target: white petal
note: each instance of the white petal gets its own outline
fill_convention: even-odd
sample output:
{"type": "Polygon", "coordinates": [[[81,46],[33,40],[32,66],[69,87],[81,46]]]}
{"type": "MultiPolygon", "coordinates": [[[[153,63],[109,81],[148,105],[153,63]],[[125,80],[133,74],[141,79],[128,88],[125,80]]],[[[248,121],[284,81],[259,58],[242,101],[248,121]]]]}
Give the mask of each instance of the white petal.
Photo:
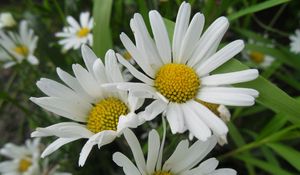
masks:
{"type": "Polygon", "coordinates": [[[226,135],[228,131],[228,127],[226,125],[222,120],[206,107],[199,103],[195,101],[194,101],[190,103],[190,104],[195,112],[196,113],[197,113],[199,117],[212,131],[218,135],[226,135]]]}
{"type": "Polygon", "coordinates": [[[134,45],[131,40],[130,40],[126,34],[122,33],[121,32],[120,38],[124,46],[130,53],[139,66],[141,67],[146,74],[153,78],[155,77],[155,73],[153,69],[151,67],[147,62],[147,60],[143,59],[141,58],[143,58],[140,52],[134,45]]]}
{"type": "Polygon", "coordinates": [[[210,103],[220,104],[232,106],[250,106],[254,104],[255,102],[255,98],[253,97],[256,97],[258,93],[256,90],[245,88],[215,87],[207,87],[201,89],[197,96],[197,98],[210,103]]]}
{"type": "Polygon", "coordinates": [[[189,149],[187,153],[179,160],[178,161],[171,170],[174,174],[181,174],[181,173],[190,169],[199,163],[215,146],[217,142],[215,137],[211,137],[206,141],[204,142],[199,140],[192,145],[189,149]]]}
{"type": "Polygon", "coordinates": [[[117,134],[115,131],[109,130],[105,130],[96,134],[89,138],[89,139],[84,146],[81,151],[79,159],[79,166],[83,166],[84,165],[87,158],[91,150],[94,145],[98,144],[98,148],[99,150],[102,146],[110,143],[116,138],[117,134]]]}
{"type": "Polygon", "coordinates": [[[137,138],[134,134],[130,129],[126,129],[124,132],[124,135],[129,145],[132,152],[138,168],[140,171],[142,175],[147,175],[146,170],[146,165],[142,150],[139,142],[137,138]]]}
{"type": "Polygon", "coordinates": [[[73,141],[80,139],[81,138],[60,138],[56,140],[49,145],[43,152],[41,156],[43,158],[47,156],[57,150],[62,146],[73,141]]]}
{"type": "Polygon", "coordinates": [[[250,69],[246,70],[234,72],[219,74],[212,75],[205,77],[201,78],[201,84],[209,86],[225,85],[239,83],[250,81],[256,79],[259,75],[258,70],[256,69],[250,69]]]}
{"type": "Polygon", "coordinates": [[[76,138],[74,137],[83,138],[88,138],[92,136],[93,134],[92,132],[87,129],[85,125],[80,124],[73,122],[61,122],[47,127],[45,128],[37,128],[36,131],[31,134],[31,137],[41,137],[50,136],[54,135],[58,137],[69,138],[76,138]]]}
{"type": "Polygon", "coordinates": [[[178,59],[178,63],[186,63],[186,62],[191,56],[193,52],[197,42],[199,39],[203,29],[204,23],[204,18],[203,14],[197,13],[193,18],[191,22],[183,39],[179,54],[178,59]]]}
{"type": "Polygon", "coordinates": [[[208,174],[212,172],[217,168],[218,164],[219,163],[217,159],[213,158],[211,158],[203,162],[197,167],[191,170],[187,173],[184,175],[204,174],[208,174]]]}
{"type": "Polygon", "coordinates": [[[93,71],[93,66],[94,62],[98,59],[94,52],[86,45],[84,43],[81,47],[81,51],[84,62],[89,72],[92,73],[93,71]]]}
{"type": "Polygon", "coordinates": [[[185,123],[189,131],[192,132],[193,135],[200,140],[204,140],[203,141],[207,140],[207,138],[211,136],[211,132],[207,125],[205,124],[191,108],[190,104],[183,104],[182,106],[183,112],[185,116],[184,115],[185,121],[185,123]]]}
{"type": "Polygon", "coordinates": [[[69,16],[67,18],[67,22],[74,28],[77,30],[81,29],[80,28],[80,25],[78,23],[73,17],[69,16]]]}
{"type": "Polygon", "coordinates": [[[126,67],[130,72],[131,74],[141,81],[149,85],[153,85],[154,84],[153,80],[148,77],[139,71],[127,61],[119,54],[117,54],[117,57],[120,63],[126,67]]]}
{"type": "Polygon", "coordinates": [[[188,140],[182,140],[177,146],[175,150],[171,156],[169,158],[164,164],[162,169],[165,171],[170,171],[179,160],[180,160],[187,154],[188,150],[189,144],[188,140]]]}
{"type": "Polygon", "coordinates": [[[205,32],[200,39],[196,46],[195,51],[192,56],[188,63],[189,66],[194,67],[197,63],[202,62],[202,60],[211,49],[216,47],[218,45],[229,26],[229,23],[226,17],[220,17],[214,21],[205,32]]]}
{"type": "Polygon", "coordinates": [[[83,88],[81,86],[77,80],[77,79],[72,76],[66,72],[59,68],[57,68],[57,73],[61,80],[65,83],[76,92],[83,98],[87,100],[86,101],[92,102],[93,100],[93,98],[87,94],[83,88]]]}
{"type": "Polygon", "coordinates": [[[160,148],[160,139],[158,134],[156,130],[151,130],[149,134],[148,143],[148,148],[147,165],[147,172],[150,173],[154,172],[156,163],[157,162],[160,148]]]}
{"type": "Polygon", "coordinates": [[[160,100],[156,100],[151,103],[151,104],[146,107],[144,111],[140,113],[140,117],[143,118],[148,121],[152,120],[158,115],[167,109],[167,103],[164,102],[160,100]]]}
{"type": "Polygon", "coordinates": [[[130,113],[125,116],[120,116],[119,119],[117,129],[117,131],[120,135],[122,131],[126,128],[135,128],[139,125],[141,124],[140,120],[136,114],[132,112],[130,113]]]}
{"type": "Polygon", "coordinates": [[[141,174],[137,168],[135,166],[126,156],[119,152],[117,152],[113,154],[113,160],[118,166],[122,167],[125,174],[126,175],[141,175],[141,174]]]}
{"type": "Polygon", "coordinates": [[[84,90],[91,96],[95,98],[99,98],[103,96],[102,91],[100,87],[97,83],[94,77],[85,69],[80,65],[78,64],[73,64],[72,67],[75,75],[78,81],[84,90]]]}
{"type": "Polygon", "coordinates": [[[124,80],[118,64],[116,59],[115,52],[111,49],[107,51],[105,57],[105,63],[106,73],[107,77],[111,79],[111,82],[124,82],[124,80]]]}
{"type": "Polygon", "coordinates": [[[241,51],[244,47],[244,42],[241,40],[237,40],[230,43],[221,49],[205,61],[197,68],[196,72],[201,76],[209,74],[211,72],[226,62],[232,58],[241,51]]]}
{"type": "Polygon", "coordinates": [[[171,62],[171,51],[170,42],[167,31],[165,25],[161,16],[157,11],[153,10],[149,12],[149,14],[150,22],[156,45],[157,49],[164,64],[167,64],[171,62]]]}
{"type": "Polygon", "coordinates": [[[236,175],[237,173],[234,169],[226,168],[221,168],[223,169],[218,169],[211,173],[211,175],[236,175]]]}
{"type": "Polygon", "coordinates": [[[82,27],[88,27],[88,25],[90,14],[89,12],[84,12],[80,14],[80,23],[82,27]]]}
{"type": "Polygon", "coordinates": [[[179,8],[177,16],[174,30],[172,48],[173,58],[175,63],[179,63],[179,54],[183,39],[185,34],[188,27],[190,16],[191,11],[191,7],[189,3],[183,2],[179,8]]]}
{"type": "Polygon", "coordinates": [[[92,105],[88,104],[71,101],[67,99],[56,97],[45,97],[37,98],[31,97],[30,100],[36,104],[49,111],[62,116],[76,121],[85,122],[87,117],[88,113],[92,107],[92,105]]]}
{"type": "Polygon", "coordinates": [[[174,103],[170,103],[168,106],[166,113],[166,116],[170,126],[172,134],[179,133],[183,133],[185,130],[184,122],[184,118],[183,113],[181,109],[180,104],[174,103]]]}

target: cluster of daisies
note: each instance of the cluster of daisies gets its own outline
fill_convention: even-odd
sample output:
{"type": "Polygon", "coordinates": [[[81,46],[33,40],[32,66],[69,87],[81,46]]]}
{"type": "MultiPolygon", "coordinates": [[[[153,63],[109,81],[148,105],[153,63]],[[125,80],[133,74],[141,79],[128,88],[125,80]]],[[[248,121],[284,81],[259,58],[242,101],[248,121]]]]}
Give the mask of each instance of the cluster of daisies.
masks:
{"type": "MultiPolygon", "coordinates": [[[[257,69],[249,69],[233,72],[215,74],[214,71],[243,50],[245,43],[241,40],[235,40],[218,50],[219,45],[229,26],[228,18],[222,17],[218,18],[204,31],[204,14],[197,13],[191,17],[191,7],[189,3],[183,2],[179,9],[172,38],[169,37],[164,21],[159,12],[153,10],[149,12],[151,31],[148,31],[142,16],[136,12],[130,22],[130,26],[133,33],[134,39],[130,39],[125,33],[120,33],[120,39],[127,51],[118,53],[113,50],[107,50],[104,59],[99,59],[90,48],[93,43],[93,19],[88,12],[81,13],[78,22],[71,16],[67,17],[68,26],[64,27],[62,32],[55,33],[58,38],[64,52],[81,48],[82,55],[85,67],[79,64],[72,64],[73,75],[59,68],[55,69],[61,82],[42,77],[36,84],[45,95],[44,97],[31,97],[30,100],[46,110],[65,118],[69,121],[54,124],[50,126],[37,128],[30,136],[35,137],[56,137],[56,140],[46,147],[40,155],[40,140],[28,141],[25,146],[18,146],[11,144],[6,144],[0,153],[13,160],[0,163],[0,171],[4,174],[14,174],[27,175],[42,174],[42,170],[47,170],[47,166],[41,168],[39,164],[39,157],[45,157],[57,150],[64,145],[79,139],[87,140],[81,151],[79,158],[79,167],[84,165],[93,147],[97,145],[99,149],[104,145],[111,143],[120,136],[124,136],[131,149],[134,158],[135,164],[123,153],[117,152],[112,155],[112,159],[118,166],[122,167],[125,174],[132,175],[186,175],[217,174],[232,175],[237,174],[235,170],[228,168],[217,169],[218,160],[212,158],[202,161],[205,156],[218,144],[222,146],[227,143],[228,128],[226,124],[230,119],[230,112],[226,106],[250,106],[255,103],[255,99],[259,94],[256,90],[248,88],[238,88],[231,85],[254,80],[259,76],[257,69]],[[164,130],[162,140],[156,130],[150,131],[148,137],[148,153],[146,161],[137,137],[132,130],[158,117],[162,119],[164,130]],[[163,162],[163,149],[166,142],[168,127],[173,135],[187,133],[190,138],[180,142],[171,156],[163,162]],[[136,79],[134,83],[129,81],[132,77],[136,79]],[[190,145],[193,138],[197,140],[190,145]],[[165,126],[166,119],[169,127],[165,126]],[[151,103],[144,103],[146,99],[151,103]]],[[[0,31],[0,60],[5,62],[4,66],[9,67],[26,59],[30,64],[38,64],[38,60],[34,55],[38,39],[26,21],[21,21],[19,25],[19,33],[0,31]]],[[[256,51],[248,51],[245,57],[263,67],[269,66],[275,58],[256,51]]],[[[10,14],[0,14],[0,27],[9,27],[17,24],[10,14]]],[[[300,53],[300,32],[296,31],[296,36],[292,36],[291,50],[300,53]]],[[[55,168],[47,171],[48,174],[58,175],[55,168]]],[[[253,45],[253,40],[248,42],[253,45]]]]}
{"type": "Polygon", "coordinates": [[[41,150],[43,146],[40,142],[40,139],[36,139],[32,140],[26,140],[25,144],[20,146],[10,143],[5,144],[3,148],[1,149],[0,150],[0,155],[4,156],[11,159],[0,163],[0,173],[3,175],[71,175],[70,173],[60,172],[56,170],[60,167],[57,165],[50,165],[49,161],[45,158],[41,164],[40,163],[40,156],[41,150]]]}

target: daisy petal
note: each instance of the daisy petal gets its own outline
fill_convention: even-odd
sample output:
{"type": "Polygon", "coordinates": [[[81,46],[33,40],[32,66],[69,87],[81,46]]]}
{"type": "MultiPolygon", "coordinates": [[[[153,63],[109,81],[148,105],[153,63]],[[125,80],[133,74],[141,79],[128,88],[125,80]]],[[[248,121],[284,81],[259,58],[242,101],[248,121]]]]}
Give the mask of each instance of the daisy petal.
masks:
{"type": "Polygon", "coordinates": [[[178,14],[176,20],[173,37],[172,49],[173,57],[175,63],[179,63],[179,54],[183,39],[185,34],[188,27],[191,12],[191,8],[190,4],[183,2],[179,8],[178,14]]]}
{"type": "Polygon", "coordinates": [[[140,172],[139,171],[131,161],[123,154],[119,152],[117,152],[113,154],[113,160],[118,166],[122,167],[125,174],[126,175],[140,175],[140,172]]]}
{"type": "Polygon", "coordinates": [[[208,74],[226,62],[241,51],[244,47],[244,42],[241,40],[237,40],[230,43],[221,49],[205,61],[198,67],[196,71],[200,77],[208,74]]]}
{"type": "Polygon", "coordinates": [[[183,113],[180,106],[176,103],[170,103],[168,106],[166,113],[166,116],[170,126],[172,134],[179,133],[183,133],[185,130],[184,122],[183,113]]]}
{"type": "Polygon", "coordinates": [[[246,70],[234,72],[219,74],[212,75],[205,77],[201,78],[201,84],[209,86],[227,85],[232,84],[245,82],[250,81],[255,79],[259,76],[258,71],[257,69],[249,69],[247,70],[246,70]]]}
{"type": "Polygon", "coordinates": [[[126,129],[124,132],[124,135],[131,149],[135,160],[138,168],[140,171],[142,175],[146,175],[146,164],[141,147],[139,142],[138,141],[138,140],[134,134],[130,129],[126,129]]]}
{"type": "Polygon", "coordinates": [[[157,131],[153,130],[151,131],[150,131],[148,140],[149,146],[148,144],[148,149],[147,166],[147,172],[150,173],[154,172],[156,163],[157,163],[160,147],[160,139],[158,134],[157,131]]]}
{"type": "Polygon", "coordinates": [[[167,106],[168,105],[164,102],[160,100],[155,100],[155,101],[151,103],[151,104],[146,107],[144,111],[140,113],[140,117],[145,119],[145,120],[149,121],[153,119],[158,115],[164,111],[166,110],[167,106]]]}
{"type": "Polygon", "coordinates": [[[184,115],[185,123],[190,132],[197,138],[204,141],[208,139],[207,138],[211,136],[211,132],[209,128],[207,126],[198,116],[191,108],[190,110],[190,104],[183,104],[183,111],[184,115]]]}
{"type": "Polygon", "coordinates": [[[158,12],[153,10],[154,11],[150,11],[149,14],[150,22],[156,45],[161,58],[162,59],[164,64],[167,64],[171,62],[171,51],[170,42],[167,31],[165,25],[161,16],[158,12]]]}
{"type": "Polygon", "coordinates": [[[50,144],[43,152],[41,156],[43,158],[47,156],[57,150],[62,146],[73,141],[80,139],[81,138],[60,138],[50,144]]]}

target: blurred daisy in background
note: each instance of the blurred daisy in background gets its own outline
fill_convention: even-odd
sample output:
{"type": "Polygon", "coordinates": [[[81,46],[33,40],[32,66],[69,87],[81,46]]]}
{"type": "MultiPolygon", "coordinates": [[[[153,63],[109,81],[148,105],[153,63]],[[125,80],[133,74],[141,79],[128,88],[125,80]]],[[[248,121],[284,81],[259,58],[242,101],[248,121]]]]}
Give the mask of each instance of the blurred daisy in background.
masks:
{"type": "Polygon", "coordinates": [[[237,173],[234,169],[226,168],[216,169],[219,163],[216,158],[211,158],[201,162],[206,155],[214,148],[217,142],[215,137],[213,136],[209,138],[204,142],[199,140],[194,143],[190,146],[188,140],[184,140],[180,142],[177,146],[175,150],[169,158],[162,164],[163,150],[165,138],[162,139],[161,144],[160,141],[159,135],[156,130],[152,130],[149,134],[148,141],[148,153],[147,160],[145,160],[141,146],[137,138],[131,130],[125,129],[124,135],[131,149],[136,165],[130,161],[131,159],[127,157],[123,154],[119,152],[113,153],[113,161],[119,166],[123,168],[125,175],[196,175],[205,174],[236,175],[237,173]]]}
{"type": "Polygon", "coordinates": [[[92,46],[93,42],[93,37],[92,33],[93,25],[93,18],[91,17],[89,12],[82,12],[80,15],[79,23],[71,16],[67,16],[67,21],[69,26],[63,27],[63,31],[61,32],[56,33],[55,36],[61,38],[61,40],[59,40],[59,44],[63,46],[63,52],[65,52],[71,49],[78,50],[82,44],[87,44],[91,46],[92,46]]]}
{"type": "MultiPolygon", "coordinates": [[[[253,67],[261,68],[264,69],[270,66],[271,66],[275,59],[273,56],[263,53],[259,51],[252,50],[248,50],[244,52],[243,51],[243,56],[253,67]]],[[[266,44],[261,42],[255,42],[255,41],[251,39],[247,42],[250,44],[254,44],[258,46],[265,46],[270,48],[274,48],[274,45],[270,44],[266,44]]]]}
{"type": "Polygon", "coordinates": [[[40,141],[39,139],[35,139],[33,140],[27,140],[25,145],[20,146],[10,143],[5,144],[3,148],[0,150],[0,154],[10,159],[12,160],[10,160],[4,161],[0,163],[0,171],[2,175],[40,175],[39,163],[40,153],[40,141]]]}
{"type": "Polygon", "coordinates": [[[291,42],[290,43],[290,51],[296,53],[296,54],[300,53],[300,30],[298,29],[294,32],[296,33],[292,35],[291,34],[289,38],[291,42]]]}
{"type": "Polygon", "coordinates": [[[12,27],[16,25],[16,22],[13,17],[11,13],[7,12],[3,12],[5,13],[1,13],[0,16],[0,29],[4,28],[5,27],[12,27]]]}
{"type": "Polygon", "coordinates": [[[19,34],[18,34],[11,32],[5,33],[4,31],[0,31],[0,45],[3,49],[0,52],[1,56],[3,55],[5,56],[0,58],[0,61],[4,62],[4,67],[9,67],[22,62],[23,60],[27,60],[30,64],[35,65],[39,63],[38,59],[34,56],[34,53],[37,46],[38,36],[34,35],[34,31],[33,30],[28,28],[28,23],[24,20],[20,22],[19,30],[19,34]]]}
{"type": "Polygon", "coordinates": [[[258,71],[255,69],[244,70],[235,72],[211,75],[212,72],[241,51],[244,47],[244,42],[241,40],[234,41],[217,51],[219,44],[229,25],[227,18],[221,17],[214,21],[201,36],[204,24],[204,14],[196,13],[189,24],[191,9],[190,4],[183,2],[180,6],[176,21],[174,30],[172,48],[165,24],[160,14],[156,11],[150,11],[149,16],[154,39],[151,38],[141,15],[137,13],[130,22],[130,26],[133,32],[136,43],[135,45],[126,34],[122,33],[120,37],[123,44],[143,71],[145,73],[140,72],[120,55],[117,55],[119,60],[141,83],[121,83],[114,85],[121,89],[128,91],[139,97],[156,99],[151,104],[147,106],[140,117],[148,121],[153,119],[161,113],[165,115],[169,123],[172,133],[182,133],[189,130],[192,135],[199,139],[204,141],[213,134],[217,135],[221,141],[220,143],[226,143],[226,136],[228,132],[228,128],[221,118],[212,112],[207,105],[212,104],[234,106],[249,106],[253,105],[258,94],[257,90],[246,88],[235,88],[228,85],[255,80],[258,76],[258,71]]]}
{"type": "Polygon", "coordinates": [[[93,146],[97,144],[98,148],[113,141],[116,137],[120,136],[125,128],[129,127],[134,128],[140,124],[139,118],[135,115],[135,110],[141,106],[143,101],[140,100],[128,93],[117,89],[105,89],[101,87],[102,84],[107,83],[125,82],[119,68],[114,51],[110,50],[105,54],[105,67],[100,58],[97,58],[91,49],[84,45],[82,47],[82,54],[87,70],[77,63],[72,66],[75,77],[58,68],[57,73],[60,78],[66,85],[60,83],[43,77],[37,84],[40,90],[48,96],[39,98],[31,97],[30,100],[47,110],[56,114],[75,121],[76,122],[63,122],[44,128],[38,128],[32,133],[32,137],[38,137],[55,136],[59,138],[48,146],[41,155],[45,157],[58,149],[65,144],[83,138],[88,139],[80,154],[79,165],[83,166],[93,146]]]}

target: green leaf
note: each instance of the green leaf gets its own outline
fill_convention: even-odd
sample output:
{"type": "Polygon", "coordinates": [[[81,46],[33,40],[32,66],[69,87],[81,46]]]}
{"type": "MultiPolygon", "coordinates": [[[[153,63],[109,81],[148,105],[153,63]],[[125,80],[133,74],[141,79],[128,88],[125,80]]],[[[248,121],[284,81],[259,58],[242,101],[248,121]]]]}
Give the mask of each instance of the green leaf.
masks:
{"type": "Polygon", "coordinates": [[[267,146],[269,146],[271,148],[279,155],[288,162],[295,168],[299,171],[300,171],[300,163],[299,159],[300,157],[300,152],[288,146],[286,146],[282,144],[278,143],[274,143],[270,144],[267,144],[267,146]]]}
{"type": "Polygon", "coordinates": [[[280,168],[273,164],[268,163],[264,161],[251,157],[247,156],[237,156],[235,157],[245,162],[253,165],[257,167],[266,171],[267,172],[269,172],[274,175],[291,175],[293,174],[289,172],[280,168]]]}
{"type": "MultiPolygon", "coordinates": [[[[237,84],[236,86],[251,88],[258,90],[260,94],[258,98],[257,99],[258,102],[264,106],[276,112],[277,113],[281,113],[286,114],[285,117],[287,117],[289,121],[293,122],[294,123],[300,123],[300,110],[298,110],[300,107],[300,103],[286,93],[271,82],[260,76],[255,80],[250,82],[249,82],[237,84]]],[[[248,68],[248,67],[244,65],[240,62],[238,60],[232,59],[213,72],[216,73],[222,73],[235,71],[244,70],[248,68]]]]}
{"type": "Polygon", "coordinates": [[[288,0],[271,0],[267,1],[257,4],[254,5],[246,8],[235,13],[232,13],[234,14],[228,16],[228,19],[231,21],[241,17],[245,15],[257,12],[262,10],[267,9],[280,4],[285,3],[290,1],[288,0]]]}
{"type": "Polygon", "coordinates": [[[102,1],[98,0],[94,0],[93,15],[94,19],[93,36],[93,49],[97,56],[103,59],[105,54],[108,49],[112,48],[112,38],[110,26],[110,21],[112,6],[113,0],[108,0],[102,1]]]}
{"type": "Polygon", "coordinates": [[[239,11],[228,16],[228,19],[231,21],[241,17],[245,15],[257,12],[262,10],[267,9],[280,4],[285,3],[290,1],[288,0],[271,0],[267,1],[257,4],[254,5],[243,9],[239,11]]]}

